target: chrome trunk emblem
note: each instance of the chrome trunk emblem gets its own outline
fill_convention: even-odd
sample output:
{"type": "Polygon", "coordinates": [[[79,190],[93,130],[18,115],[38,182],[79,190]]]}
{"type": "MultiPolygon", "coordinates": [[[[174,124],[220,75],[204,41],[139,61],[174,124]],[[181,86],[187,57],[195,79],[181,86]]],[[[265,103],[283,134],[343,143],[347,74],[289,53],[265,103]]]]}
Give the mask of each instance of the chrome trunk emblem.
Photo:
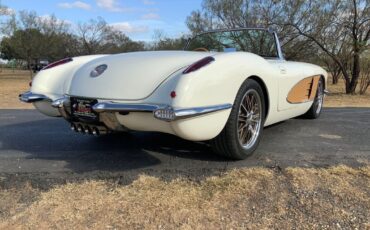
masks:
{"type": "Polygon", "coordinates": [[[99,76],[104,73],[104,71],[109,67],[105,64],[103,64],[98,66],[93,70],[91,71],[90,76],[91,77],[93,77],[94,78],[99,76]]]}

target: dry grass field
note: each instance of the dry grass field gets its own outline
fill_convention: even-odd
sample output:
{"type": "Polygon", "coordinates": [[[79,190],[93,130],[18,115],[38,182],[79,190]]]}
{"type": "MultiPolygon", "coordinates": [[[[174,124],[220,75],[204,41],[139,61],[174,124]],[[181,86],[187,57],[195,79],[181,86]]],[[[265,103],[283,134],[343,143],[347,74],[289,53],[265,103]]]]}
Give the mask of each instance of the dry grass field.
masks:
{"type": "MultiPolygon", "coordinates": [[[[328,168],[271,168],[257,167],[234,170],[216,177],[211,177],[201,181],[195,181],[185,178],[167,181],[148,175],[142,175],[130,185],[122,185],[107,181],[91,180],[61,184],[48,189],[41,189],[25,182],[14,186],[4,186],[0,176],[0,229],[221,229],[370,229],[370,169],[369,162],[363,162],[364,167],[356,168],[341,165],[328,168]]],[[[18,72],[13,73],[3,71],[0,75],[0,109],[33,108],[18,102],[18,94],[28,89],[29,72],[18,72]]],[[[343,94],[342,83],[338,86],[330,86],[331,95],[326,98],[326,106],[370,107],[370,91],[364,96],[348,96],[343,94]]]]}
{"type": "Polygon", "coordinates": [[[326,96],[324,106],[327,107],[370,107],[370,86],[367,90],[366,94],[364,95],[349,95],[345,94],[344,82],[343,78],[339,80],[338,84],[335,85],[331,84],[330,78],[328,82],[329,84],[328,88],[329,92],[329,94],[330,95],[326,96]]]}
{"type": "Polygon", "coordinates": [[[6,69],[1,69],[0,76],[0,109],[30,109],[34,108],[33,106],[28,104],[22,103],[18,100],[18,95],[23,92],[27,91],[29,89],[30,75],[29,71],[14,70],[6,69]]]}
{"type": "Polygon", "coordinates": [[[370,229],[370,166],[355,169],[344,166],[337,166],[328,169],[296,168],[289,168],[278,170],[263,168],[250,168],[235,170],[218,177],[211,177],[203,181],[197,182],[181,179],[166,182],[154,177],[143,175],[131,184],[124,186],[101,181],[88,181],[81,183],[70,183],[41,192],[28,186],[21,190],[0,190],[0,204],[1,210],[0,229],[298,229],[370,229]]]}

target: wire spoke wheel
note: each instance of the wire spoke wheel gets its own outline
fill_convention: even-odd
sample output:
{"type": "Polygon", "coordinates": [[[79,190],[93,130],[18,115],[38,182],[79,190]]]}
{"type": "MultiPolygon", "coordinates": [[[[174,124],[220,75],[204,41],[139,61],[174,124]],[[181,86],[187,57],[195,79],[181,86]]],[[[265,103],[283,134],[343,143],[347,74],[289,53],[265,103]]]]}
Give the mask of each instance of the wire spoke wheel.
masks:
{"type": "Polygon", "coordinates": [[[237,124],[238,139],[241,146],[245,149],[250,149],[255,143],[258,138],[259,133],[261,128],[262,118],[262,105],[260,96],[257,91],[253,89],[249,89],[244,95],[241,101],[239,109],[237,124]]]}
{"type": "Polygon", "coordinates": [[[261,138],[263,131],[263,126],[266,114],[266,106],[264,92],[259,83],[252,79],[247,79],[241,86],[237,94],[231,111],[227,122],[220,134],[211,141],[211,145],[215,152],[223,156],[236,160],[244,159],[253,154],[257,147],[261,138]]]}
{"type": "Polygon", "coordinates": [[[323,104],[324,95],[323,88],[323,84],[321,80],[320,80],[318,84],[317,93],[317,95],[315,99],[315,106],[316,104],[315,110],[316,114],[319,114],[321,112],[323,104]]]}
{"type": "Polygon", "coordinates": [[[307,119],[318,119],[322,111],[324,100],[324,99],[325,79],[321,77],[317,84],[318,84],[317,87],[316,94],[312,104],[308,111],[304,114],[301,116],[307,119]]]}

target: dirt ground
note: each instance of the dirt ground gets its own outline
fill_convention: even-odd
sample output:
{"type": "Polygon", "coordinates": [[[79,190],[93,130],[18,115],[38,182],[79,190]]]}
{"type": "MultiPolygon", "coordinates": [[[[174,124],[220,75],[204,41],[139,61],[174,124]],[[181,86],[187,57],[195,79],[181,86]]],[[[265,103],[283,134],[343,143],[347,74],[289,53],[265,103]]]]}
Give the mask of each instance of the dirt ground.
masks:
{"type": "Polygon", "coordinates": [[[344,82],[343,78],[339,80],[338,84],[335,85],[331,84],[330,78],[328,81],[328,86],[329,94],[325,99],[324,106],[327,107],[370,107],[370,86],[367,90],[366,94],[364,95],[349,95],[345,94],[344,82]]]}
{"type": "Polygon", "coordinates": [[[0,73],[0,109],[31,109],[35,108],[32,105],[20,102],[18,98],[19,94],[29,90],[29,83],[31,78],[29,71],[2,69],[0,73]]]}
{"type": "MultiPolygon", "coordinates": [[[[18,99],[18,95],[23,92],[29,90],[30,75],[30,71],[24,71],[4,69],[0,73],[0,109],[33,109],[33,106],[25,103],[21,103],[18,99]]],[[[344,88],[344,81],[341,79],[337,85],[332,85],[330,79],[328,81],[329,86],[328,87],[330,94],[326,96],[324,106],[327,107],[370,107],[370,87],[367,91],[366,95],[346,95],[344,88]]]]}
{"type": "MultiPolygon", "coordinates": [[[[0,229],[221,229],[339,229],[370,229],[370,171],[369,162],[363,162],[364,167],[356,168],[340,165],[328,168],[314,168],[294,167],[282,168],[278,166],[273,168],[257,167],[234,170],[215,177],[210,177],[200,181],[195,181],[185,178],[168,181],[152,176],[142,175],[130,185],[124,185],[111,181],[101,180],[71,181],[46,188],[40,188],[25,181],[6,184],[7,179],[0,176],[0,229]]],[[[31,109],[32,106],[18,102],[18,94],[29,89],[29,71],[15,71],[3,70],[0,74],[0,109],[31,109]]],[[[370,107],[370,89],[365,96],[349,96],[344,94],[342,81],[337,86],[329,85],[330,94],[326,99],[325,105],[331,107],[370,107]]],[[[14,175],[15,181],[18,175],[14,175]]]]}

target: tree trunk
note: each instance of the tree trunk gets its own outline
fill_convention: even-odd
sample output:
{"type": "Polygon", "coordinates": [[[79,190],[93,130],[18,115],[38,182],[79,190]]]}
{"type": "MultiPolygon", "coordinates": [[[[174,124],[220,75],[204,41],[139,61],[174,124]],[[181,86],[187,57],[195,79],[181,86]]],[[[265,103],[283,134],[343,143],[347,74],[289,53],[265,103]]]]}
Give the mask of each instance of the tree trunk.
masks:
{"type": "Polygon", "coordinates": [[[27,58],[27,70],[29,70],[30,76],[31,81],[32,79],[32,75],[33,73],[32,72],[31,61],[32,63],[31,58],[27,58]]]}
{"type": "Polygon", "coordinates": [[[348,82],[346,82],[346,94],[354,94],[356,93],[356,89],[358,82],[358,81],[360,74],[360,57],[357,51],[355,51],[355,53],[353,57],[353,64],[352,77],[350,81],[348,82]]]}
{"type": "MultiPolygon", "coordinates": [[[[346,82],[346,94],[356,94],[355,89],[356,91],[357,83],[357,79],[356,81],[353,79],[352,79],[348,82],[346,82]]],[[[354,74],[353,77],[354,78],[355,78],[354,74]]]]}
{"type": "Polygon", "coordinates": [[[334,70],[332,73],[332,84],[335,85],[338,83],[340,74],[340,70],[334,70]]]}
{"type": "Polygon", "coordinates": [[[338,83],[338,78],[337,80],[336,76],[333,75],[332,80],[332,84],[335,85],[338,83]]]}
{"type": "Polygon", "coordinates": [[[30,77],[31,81],[33,77],[33,72],[32,68],[29,68],[30,77]]]}

